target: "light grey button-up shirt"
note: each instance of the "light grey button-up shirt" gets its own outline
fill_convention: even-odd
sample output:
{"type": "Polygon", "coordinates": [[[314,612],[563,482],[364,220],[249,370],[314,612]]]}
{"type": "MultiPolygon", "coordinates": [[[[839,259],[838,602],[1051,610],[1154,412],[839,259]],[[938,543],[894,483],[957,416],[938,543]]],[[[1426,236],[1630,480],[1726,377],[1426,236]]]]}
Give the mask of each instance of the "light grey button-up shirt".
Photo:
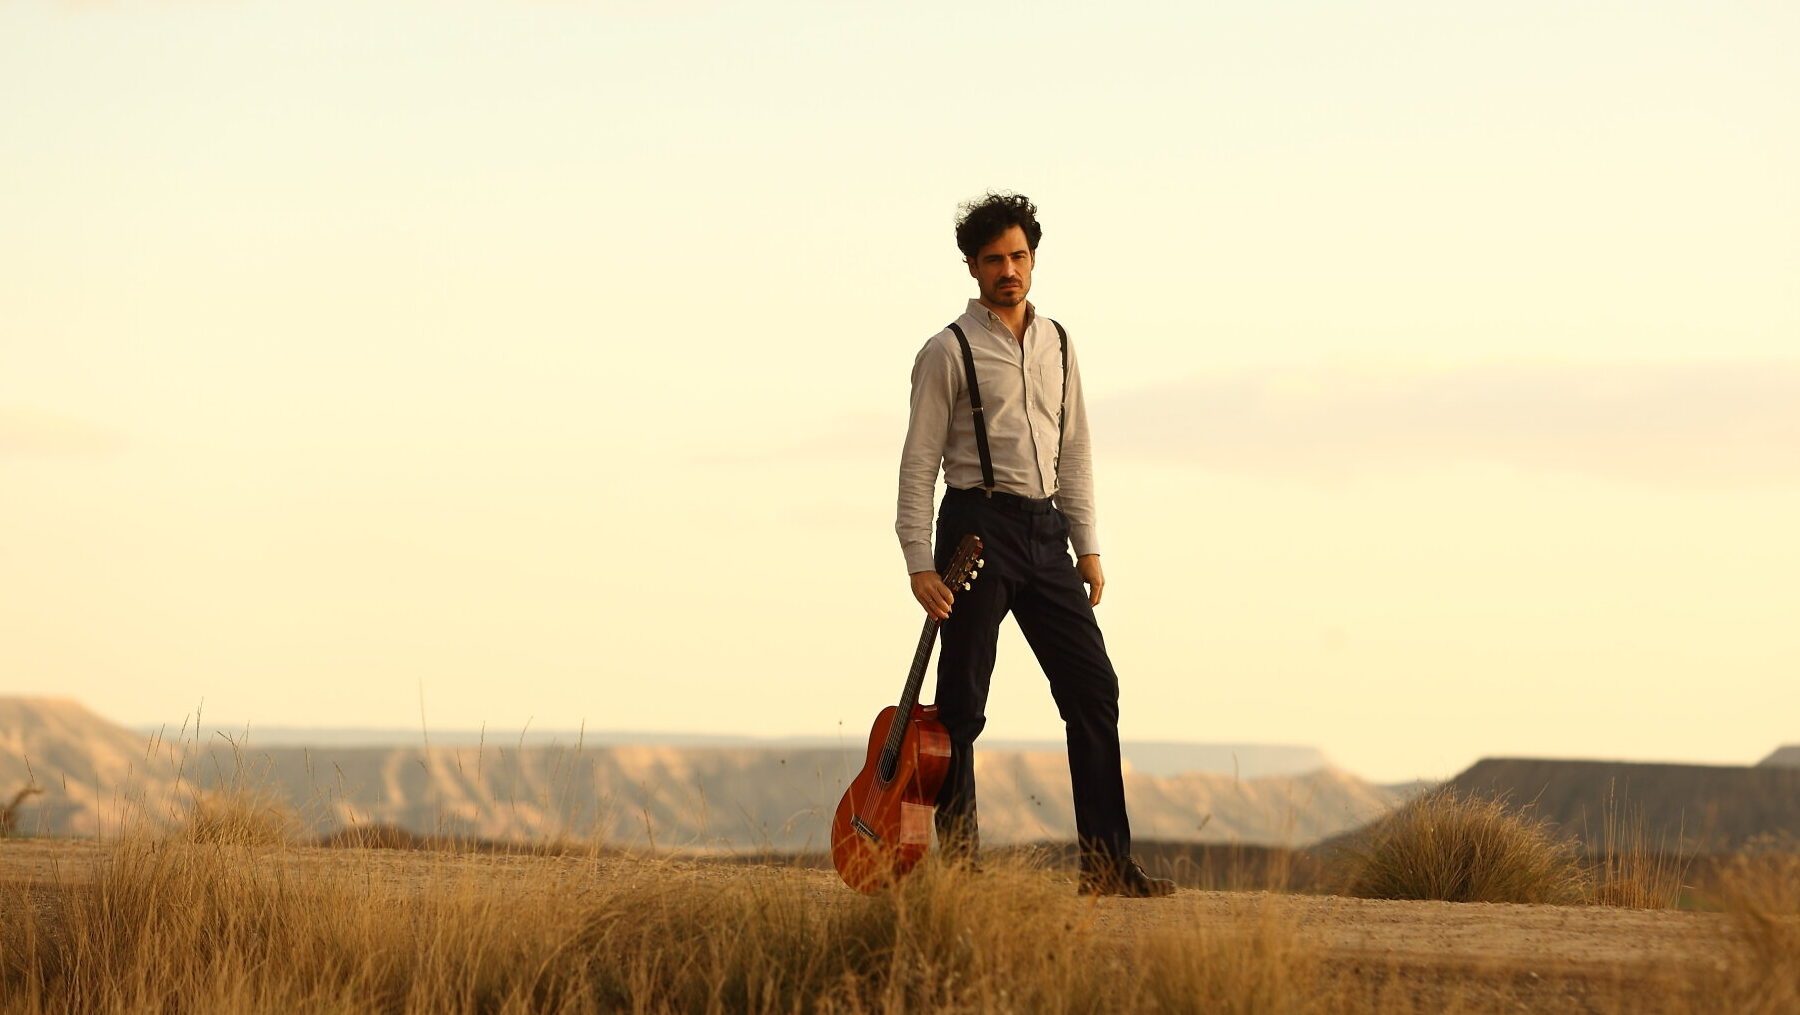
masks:
{"type": "MultiPolygon", "coordinates": [[[[1071,542],[1077,555],[1098,553],[1089,433],[1074,342],[1070,339],[1066,419],[1063,423],[1059,463],[1059,414],[1063,405],[1063,369],[1057,329],[1029,305],[1024,340],[1018,341],[999,317],[975,299],[958,319],[970,343],[985,416],[996,490],[1032,498],[1052,497],[1069,521],[1071,542]]],[[[961,349],[948,327],[929,339],[914,361],[910,420],[900,463],[896,529],[909,573],[932,570],[933,491],[941,464],[947,485],[960,488],[981,487],[982,477],[961,349]]]]}

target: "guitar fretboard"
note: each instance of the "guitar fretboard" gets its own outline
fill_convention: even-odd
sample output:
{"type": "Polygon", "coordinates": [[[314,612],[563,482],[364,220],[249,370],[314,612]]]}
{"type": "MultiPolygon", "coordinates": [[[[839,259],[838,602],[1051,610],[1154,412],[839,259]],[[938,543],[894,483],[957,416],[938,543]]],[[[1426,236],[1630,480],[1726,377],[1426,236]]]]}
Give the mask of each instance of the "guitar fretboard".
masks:
{"type": "MultiPolygon", "coordinates": [[[[897,708],[897,713],[885,738],[876,773],[877,777],[884,782],[893,778],[907,729],[917,702],[923,678],[941,622],[927,616],[897,708]]],[[[984,565],[980,557],[983,546],[981,539],[973,534],[964,537],[948,567],[939,577],[948,587],[968,589],[968,583],[978,575],[976,568],[984,565]]]]}
{"type": "Polygon", "coordinates": [[[928,617],[924,625],[910,670],[897,707],[897,715],[889,730],[880,760],[879,775],[882,780],[893,778],[907,723],[917,702],[925,670],[928,664],[941,621],[928,617]]]}

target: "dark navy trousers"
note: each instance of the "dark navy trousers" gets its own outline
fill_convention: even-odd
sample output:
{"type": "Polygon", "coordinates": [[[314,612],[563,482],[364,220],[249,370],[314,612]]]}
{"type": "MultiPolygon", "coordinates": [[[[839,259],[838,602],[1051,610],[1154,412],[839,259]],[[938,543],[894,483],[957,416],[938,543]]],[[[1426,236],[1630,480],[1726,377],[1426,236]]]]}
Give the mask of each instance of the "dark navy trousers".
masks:
{"type": "Polygon", "coordinates": [[[941,574],[965,533],[983,538],[985,566],[969,591],[955,589],[951,616],[942,624],[936,703],[953,745],[950,767],[937,802],[936,820],[941,845],[947,854],[973,856],[978,847],[973,747],[983,728],[1000,623],[1011,612],[1045,674],[1066,730],[1075,815],[1083,869],[1099,870],[1130,856],[1131,841],[1123,788],[1117,727],[1119,686],[1084,586],[1069,551],[1067,519],[1048,502],[985,495],[982,491],[951,489],[945,495],[937,521],[936,564],[941,574]]]}

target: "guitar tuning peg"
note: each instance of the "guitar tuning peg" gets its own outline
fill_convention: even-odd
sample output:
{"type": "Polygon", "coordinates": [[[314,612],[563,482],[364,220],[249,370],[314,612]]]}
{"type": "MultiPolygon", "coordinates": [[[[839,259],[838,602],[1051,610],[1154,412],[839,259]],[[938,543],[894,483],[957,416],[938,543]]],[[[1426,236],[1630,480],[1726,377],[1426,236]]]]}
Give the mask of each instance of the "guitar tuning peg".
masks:
{"type": "Polygon", "coordinates": [[[972,580],[978,577],[980,572],[977,570],[972,570],[968,575],[968,579],[972,580]]]}
{"type": "Polygon", "coordinates": [[[971,583],[964,581],[961,586],[964,591],[967,591],[971,589],[971,583]]]}
{"type": "Polygon", "coordinates": [[[981,568],[985,567],[985,561],[982,557],[975,560],[975,568],[981,568]]]}

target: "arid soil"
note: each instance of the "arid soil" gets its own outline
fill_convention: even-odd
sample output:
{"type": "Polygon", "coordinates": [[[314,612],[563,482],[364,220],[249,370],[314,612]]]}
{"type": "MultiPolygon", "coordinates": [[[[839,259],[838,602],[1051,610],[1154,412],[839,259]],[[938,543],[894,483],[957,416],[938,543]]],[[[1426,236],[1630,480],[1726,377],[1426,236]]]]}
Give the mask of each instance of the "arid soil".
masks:
{"type": "MultiPolygon", "coordinates": [[[[1724,969],[1731,931],[1726,917],[1710,913],[1632,910],[1612,908],[1376,901],[1326,896],[1187,890],[1160,900],[1085,899],[1075,896],[1071,881],[1067,917],[1128,940],[1133,932],[1152,928],[1208,926],[1229,933],[1272,915],[1298,928],[1302,944],[1338,975],[1403,986],[1414,1000],[1436,999],[1447,1009],[1561,1011],[1652,1010],[1662,986],[1691,980],[1691,971],[1724,969]],[[1620,997],[1640,996],[1645,1004],[1620,1006],[1620,997]]],[[[550,867],[569,891],[580,892],[582,883],[626,873],[641,875],[649,862],[671,874],[701,880],[763,879],[796,886],[823,906],[845,905],[855,898],[830,871],[689,861],[308,848],[268,851],[259,862],[281,865],[294,875],[355,864],[356,874],[413,886],[454,873],[500,879],[550,867]]],[[[106,851],[93,843],[50,840],[0,840],[0,884],[35,884],[40,905],[49,890],[80,890],[106,851]]]]}

